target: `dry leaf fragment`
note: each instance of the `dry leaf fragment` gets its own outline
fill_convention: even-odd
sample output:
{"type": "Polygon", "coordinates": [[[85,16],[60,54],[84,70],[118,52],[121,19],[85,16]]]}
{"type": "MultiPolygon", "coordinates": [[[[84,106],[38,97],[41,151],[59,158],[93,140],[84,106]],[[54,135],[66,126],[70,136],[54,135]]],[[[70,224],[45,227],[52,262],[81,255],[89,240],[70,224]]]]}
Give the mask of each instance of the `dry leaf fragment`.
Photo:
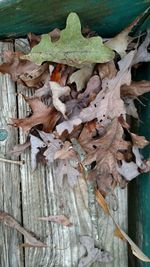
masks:
{"type": "Polygon", "coordinates": [[[61,136],[64,131],[67,130],[69,134],[70,133],[73,131],[74,127],[80,125],[82,122],[80,118],[73,118],[71,119],[70,119],[66,121],[64,121],[56,126],[56,129],[59,135],[61,136]]]}
{"type": "Polygon", "coordinates": [[[20,156],[29,146],[30,148],[30,141],[26,141],[25,143],[16,145],[9,151],[6,153],[17,157],[20,156]]]}
{"type": "Polygon", "coordinates": [[[133,133],[130,133],[132,140],[133,144],[138,147],[141,148],[143,148],[149,144],[150,142],[146,140],[147,139],[143,136],[140,136],[133,133]]]}
{"type": "Polygon", "coordinates": [[[118,53],[123,57],[126,53],[127,47],[129,43],[132,39],[129,35],[129,34],[133,28],[133,27],[137,25],[137,24],[144,15],[146,14],[147,10],[144,12],[135,19],[129,26],[124,29],[118,34],[114,37],[109,40],[105,43],[106,45],[107,46],[113,50],[114,50],[118,53]]]}
{"type": "Polygon", "coordinates": [[[84,66],[84,67],[80,69],[75,72],[70,76],[69,81],[71,83],[75,82],[76,84],[77,91],[81,91],[86,85],[92,74],[94,67],[94,65],[90,64],[92,65],[84,66]]]}
{"type": "Polygon", "coordinates": [[[51,132],[55,126],[56,122],[58,121],[60,117],[60,113],[59,113],[52,107],[48,107],[38,98],[29,98],[23,95],[24,98],[29,105],[32,110],[33,114],[29,117],[22,119],[16,119],[12,118],[11,121],[12,121],[11,125],[15,127],[20,127],[22,128],[24,132],[29,132],[30,129],[35,126],[41,124],[43,125],[43,131],[47,132],[51,132]]]}
{"type": "Polygon", "coordinates": [[[139,175],[141,173],[138,171],[138,167],[137,164],[132,161],[131,162],[127,162],[123,160],[122,159],[122,164],[121,166],[117,168],[118,172],[128,181],[130,181],[139,175]]]}
{"type": "MultiPolygon", "coordinates": [[[[101,193],[96,189],[95,192],[96,198],[99,204],[102,208],[105,207],[104,210],[105,213],[111,216],[112,219],[116,227],[118,233],[120,233],[119,236],[120,237],[123,239],[124,239],[128,242],[131,247],[132,252],[136,257],[145,262],[150,262],[150,260],[139,248],[131,239],[119,226],[115,221],[113,217],[110,212],[108,205],[105,200],[101,193]]],[[[116,230],[115,231],[116,233],[116,230]]]]}
{"type": "Polygon", "coordinates": [[[33,70],[32,71],[21,74],[19,77],[27,87],[31,87],[35,88],[39,87],[44,84],[49,75],[48,69],[49,65],[49,63],[45,62],[47,63],[41,64],[43,65],[38,66],[33,70]]]}
{"type": "Polygon", "coordinates": [[[92,99],[93,101],[93,95],[96,96],[96,94],[100,91],[101,87],[101,81],[99,76],[97,75],[93,75],[89,80],[86,87],[85,91],[81,94],[78,95],[78,99],[83,99],[84,102],[86,98],[90,99],[88,101],[89,103],[92,99]]]}
{"type": "Polygon", "coordinates": [[[62,159],[75,158],[76,156],[76,152],[74,150],[72,145],[69,141],[65,141],[62,148],[59,150],[57,150],[54,156],[54,159],[60,159],[64,160],[62,159]]]}
{"type": "Polygon", "coordinates": [[[32,71],[37,68],[37,65],[34,63],[27,60],[20,59],[21,52],[4,51],[4,60],[5,62],[0,65],[0,72],[4,74],[6,73],[10,74],[13,81],[18,81],[20,77],[21,74],[28,73],[32,71]]]}
{"type": "Polygon", "coordinates": [[[32,170],[33,172],[36,168],[37,164],[37,154],[38,154],[40,150],[38,149],[43,148],[47,147],[46,146],[46,144],[41,140],[37,137],[31,134],[30,135],[31,151],[31,162],[32,170]]]}
{"type": "Polygon", "coordinates": [[[57,168],[54,171],[54,173],[57,179],[59,187],[60,186],[62,186],[63,182],[64,175],[67,175],[68,182],[71,187],[74,187],[76,185],[78,178],[80,174],[78,170],[74,167],[72,166],[70,161],[68,160],[60,160],[59,159],[58,164],[57,168]]]}
{"type": "Polygon", "coordinates": [[[71,227],[73,225],[68,218],[64,215],[51,215],[47,217],[40,217],[39,220],[46,221],[55,222],[59,224],[64,226],[71,227]]]}
{"type": "Polygon", "coordinates": [[[47,147],[46,151],[45,149],[43,156],[44,154],[46,161],[47,159],[48,164],[52,164],[50,163],[54,162],[55,152],[56,154],[57,150],[60,150],[60,148],[63,144],[61,140],[57,138],[55,138],[54,134],[46,133],[42,131],[38,131],[38,132],[44,143],[47,147]]]}
{"type": "Polygon", "coordinates": [[[113,258],[109,252],[95,247],[94,239],[92,237],[88,236],[81,236],[80,239],[80,241],[85,248],[86,248],[87,252],[87,256],[82,257],[79,262],[78,267],[90,267],[93,263],[98,262],[102,262],[107,263],[112,261],[113,259],[113,258]]]}
{"type": "Polygon", "coordinates": [[[147,32],[147,35],[144,41],[139,47],[136,54],[135,55],[134,59],[133,60],[132,65],[134,65],[140,62],[149,62],[150,60],[150,52],[148,51],[148,47],[150,43],[150,28],[147,32]]]}
{"type": "Polygon", "coordinates": [[[52,98],[54,107],[63,114],[64,118],[66,118],[66,114],[65,116],[66,111],[66,107],[64,103],[59,99],[62,96],[68,96],[70,93],[70,87],[68,86],[63,86],[65,87],[60,86],[57,82],[51,81],[50,82],[50,86],[52,93],[52,98]]]}
{"type": "Polygon", "coordinates": [[[102,80],[105,78],[107,78],[111,79],[115,77],[117,73],[117,71],[114,61],[110,61],[110,62],[98,64],[98,71],[99,75],[102,80]]]}
{"type": "Polygon", "coordinates": [[[129,97],[134,98],[144,94],[145,93],[150,92],[150,81],[143,80],[141,81],[137,81],[139,82],[134,81],[129,85],[124,84],[124,85],[121,86],[121,96],[124,97],[129,97]]]}
{"type": "Polygon", "coordinates": [[[47,247],[47,245],[42,242],[38,240],[34,237],[18,223],[13,217],[8,214],[9,213],[3,212],[1,210],[0,215],[0,221],[5,223],[8,226],[15,229],[23,235],[24,235],[26,242],[25,244],[22,244],[22,246],[27,247],[25,246],[32,247],[47,247]]]}

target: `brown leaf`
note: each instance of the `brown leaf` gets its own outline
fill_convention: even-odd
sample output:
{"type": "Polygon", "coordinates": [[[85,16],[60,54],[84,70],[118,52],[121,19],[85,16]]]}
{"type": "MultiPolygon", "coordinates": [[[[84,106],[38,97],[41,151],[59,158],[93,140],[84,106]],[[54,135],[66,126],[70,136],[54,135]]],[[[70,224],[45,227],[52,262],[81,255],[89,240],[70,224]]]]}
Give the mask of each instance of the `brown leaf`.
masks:
{"type": "Polygon", "coordinates": [[[143,80],[141,81],[137,81],[139,82],[134,81],[129,85],[124,84],[124,85],[121,86],[121,96],[124,97],[129,97],[134,98],[144,94],[145,93],[150,92],[150,81],[143,80]]]}
{"type": "Polygon", "coordinates": [[[25,143],[16,145],[9,151],[6,153],[17,157],[20,156],[29,146],[30,148],[30,141],[26,141],[25,143]]]}
{"type": "Polygon", "coordinates": [[[140,136],[133,133],[130,133],[132,140],[133,144],[138,147],[141,148],[143,148],[149,144],[150,142],[146,140],[147,139],[143,136],[140,136]]]}
{"type": "Polygon", "coordinates": [[[25,73],[29,73],[35,69],[36,69],[38,65],[30,61],[22,59],[20,59],[21,52],[4,51],[4,60],[5,62],[0,65],[0,72],[4,73],[3,74],[7,73],[10,74],[13,81],[17,81],[20,79],[20,75],[24,74],[25,73]]]}
{"type": "MultiPolygon", "coordinates": [[[[118,123],[118,119],[114,119],[110,125],[106,128],[106,131],[104,135],[96,138],[97,139],[91,138],[90,134],[85,135],[85,131],[81,132],[81,134],[78,141],[84,150],[87,154],[86,158],[85,159],[83,164],[88,165],[95,161],[96,161],[96,166],[94,170],[93,169],[93,174],[95,177],[100,190],[102,190],[103,194],[105,193],[106,194],[110,191],[114,189],[115,184],[120,180],[120,175],[118,174],[117,167],[117,156],[118,158],[117,152],[119,151],[121,152],[127,149],[129,144],[125,141],[122,138],[123,134],[123,130],[119,122],[118,123]]],[[[89,178],[91,174],[89,171],[89,178]]]]}
{"type": "Polygon", "coordinates": [[[65,159],[72,158],[76,157],[76,153],[73,148],[71,143],[69,141],[65,141],[65,142],[62,148],[61,149],[56,151],[54,157],[54,159],[65,159]]]}
{"type": "Polygon", "coordinates": [[[115,77],[117,73],[117,71],[116,67],[114,63],[114,61],[110,61],[110,62],[99,64],[98,65],[98,71],[99,75],[103,81],[104,78],[108,78],[111,79],[115,77]]]}
{"type": "Polygon", "coordinates": [[[60,86],[57,82],[51,81],[50,82],[50,86],[52,93],[52,98],[54,107],[63,114],[63,115],[66,119],[66,114],[65,116],[66,111],[66,107],[64,103],[59,99],[62,96],[68,96],[70,93],[70,87],[68,86],[63,86],[65,87],[60,86]]]}
{"type": "Polygon", "coordinates": [[[28,33],[28,40],[31,48],[32,48],[40,42],[41,38],[39,35],[35,35],[34,33],[28,33]]]}
{"type": "Polygon", "coordinates": [[[25,239],[26,239],[26,243],[24,244],[22,244],[22,246],[35,247],[47,247],[47,245],[42,242],[38,240],[34,237],[17,222],[13,217],[8,214],[9,213],[3,212],[1,210],[0,215],[0,221],[5,223],[8,226],[15,229],[23,235],[24,235],[25,239]]]}
{"type": "Polygon", "coordinates": [[[42,130],[46,132],[51,132],[55,126],[61,115],[52,107],[48,107],[38,98],[30,98],[23,96],[26,101],[29,105],[32,110],[33,114],[29,117],[22,119],[16,119],[12,118],[12,123],[11,125],[15,127],[20,127],[22,128],[24,132],[29,132],[30,129],[34,126],[41,124],[43,125],[43,129],[42,130]]]}
{"type": "MultiPolygon", "coordinates": [[[[57,179],[58,185],[61,186],[62,186],[63,182],[64,175],[67,175],[69,185],[72,187],[74,187],[76,185],[78,178],[80,174],[78,170],[77,171],[77,167],[72,166],[72,165],[70,160],[60,160],[59,159],[57,168],[55,168],[54,173],[57,179]]],[[[76,162],[75,165],[77,165],[76,162]]]]}
{"type": "Polygon", "coordinates": [[[105,213],[109,215],[112,219],[116,227],[115,233],[117,230],[117,234],[118,232],[120,238],[123,239],[124,239],[128,242],[131,247],[131,248],[133,255],[134,255],[141,260],[145,262],[150,262],[150,260],[138,247],[131,239],[120,227],[116,222],[112,215],[111,215],[109,207],[107,203],[99,191],[97,189],[95,190],[96,198],[99,204],[103,209],[105,213]]]}
{"type": "Polygon", "coordinates": [[[85,87],[91,76],[93,71],[94,65],[88,65],[90,66],[85,66],[82,68],[76,71],[70,76],[69,81],[71,83],[76,83],[76,85],[77,91],[81,91],[85,87]]]}
{"type": "Polygon", "coordinates": [[[37,67],[33,70],[27,73],[24,73],[19,76],[19,77],[23,82],[26,86],[35,88],[40,87],[42,86],[40,85],[43,85],[49,76],[49,71],[48,73],[49,64],[47,63],[45,63],[37,67]]]}
{"type": "Polygon", "coordinates": [[[57,223],[64,226],[71,227],[73,225],[68,218],[64,215],[51,215],[47,217],[40,217],[39,220],[46,221],[56,222],[57,223]]]}
{"type": "Polygon", "coordinates": [[[131,80],[131,64],[135,52],[133,51],[132,51],[126,55],[119,63],[120,70],[114,78],[110,79],[107,78],[103,80],[102,86],[102,90],[98,93],[94,101],[92,101],[88,107],[83,109],[80,113],[79,117],[83,122],[90,121],[96,118],[100,121],[104,120],[106,118],[112,118],[112,119],[126,113],[125,109],[124,104],[120,97],[120,88],[122,84],[130,84],[131,80]]]}

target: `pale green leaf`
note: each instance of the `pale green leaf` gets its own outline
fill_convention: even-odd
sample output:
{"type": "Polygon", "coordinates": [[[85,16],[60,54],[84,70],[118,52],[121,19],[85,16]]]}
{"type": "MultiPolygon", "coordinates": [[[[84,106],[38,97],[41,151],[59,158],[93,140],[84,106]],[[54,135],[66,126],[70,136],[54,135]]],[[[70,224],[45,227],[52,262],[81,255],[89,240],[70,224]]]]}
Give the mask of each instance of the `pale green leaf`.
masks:
{"type": "Polygon", "coordinates": [[[32,61],[38,64],[40,64],[45,61],[50,61],[54,62],[67,64],[73,66],[80,67],[84,65],[95,63],[102,63],[110,61],[114,58],[114,52],[109,48],[104,45],[102,41],[102,38],[98,36],[89,38],[84,38],[81,32],[81,26],[79,18],[76,13],[70,13],[67,19],[66,27],[63,31],[62,29],[59,40],[52,42],[51,38],[48,34],[42,35],[42,38],[39,44],[32,48],[31,53],[22,57],[32,61]]]}

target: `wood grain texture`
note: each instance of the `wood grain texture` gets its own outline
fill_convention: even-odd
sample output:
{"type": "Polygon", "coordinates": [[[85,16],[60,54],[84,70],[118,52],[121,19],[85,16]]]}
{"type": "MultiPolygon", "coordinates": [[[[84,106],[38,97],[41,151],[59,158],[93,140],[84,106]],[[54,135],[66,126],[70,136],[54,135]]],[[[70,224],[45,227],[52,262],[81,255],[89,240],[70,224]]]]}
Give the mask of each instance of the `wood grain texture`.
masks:
{"type": "MultiPolygon", "coordinates": [[[[9,75],[4,75],[0,74],[0,128],[8,131],[8,138],[4,141],[0,143],[0,157],[10,158],[6,154],[18,141],[18,131],[10,126],[7,125],[9,118],[17,116],[17,111],[15,89],[15,84],[11,80],[9,75]]],[[[12,216],[20,222],[21,220],[20,193],[20,171],[18,166],[13,164],[0,162],[0,210],[10,213],[12,216]]],[[[0,223],[0,267],[23,267],[23,259],[22,250],[19,246],[20,243],[22,243],[22,236],[14,230],[9,228],[2,223],[0,223]]],[[[13,45],[10,43],[4,43],[0,42],[0,53],[3,53],[4,50],[13,49],[13,45]]]]}
{"type": "MultiPolygon", "coordinates": [[[[60,187],[53,173],[55,166],[47,167],[39,165],[36,171],[32,174],[31,165],[30,152],[28,151],[20,157],[25,160],[25,165],[20,167],[21,192],[22,204],[22,214],[23,226],[28,230],[33,232],[41,241],[45,242],[48,246],[47,248],[25,248],[25,267],[77,267],[80,258],[86,253],[85,249],[79,241],[80,235],[88,235],[94,238],[98,246],[112,252],[114,260],[111,264],[95,263],[91,266],[96,267],[100,266],[105,267],[128,267],[127,252],[127,246],[125,242],[120,240],[116,237],[114,237],[114,226],[111,218],[104,214],[103,212],[96,202],[94,195],[93,188],[91,184],[85,182],[83,178],[79,178],[77,185],[73,188],[69,187],[65,177],[63,187],[60,187]],[[39,221],[38,218],[43,216],[54,215],[58,215],[63,214],[67,216],[73,224],[73,226],[68,228],[54,223],[39,221]]],[[[127,230],[127,190],[116,189],[116,194],[119,204],[119,211],[113,212],[117,223],[125,230],[127,230]]],[[[29,114],[29,108],[24,101],[22,97],[18,96],[18,114],[20,118],[24,117],[29,114]]],[[[23,92],[27,95],[31,93],[22,86],[17,86],[18,92],[23,92]]],[[[20,129],[19,134],[20,143],[24,143],[25,137],[20,129]]],[[[15,262],[14,264],[10,265],[7,263],[1,266],[14,266],[12,267],[23,266],[15,262]]],[[[9,240],[3,240],[3,245],[7,247],[9,243],[9,240]]],[[[11,146],[17,141],[12,135],[11,146]]],[[[3,252],[3,257],[6,257],[8,250],[3,252]]],[[[16,198],[20,189],[18,188],[16,193],[16,198]]],[[[12,214],[14,213],[10,208],[8,211],[12,214]]],[[[15,245],[11,248],[15,255],[14,249],[15,245]]],[[[15,113],[10,116],[16,117],[15,113]]],[[[10,89],[8,94],[10,94],[11,90],[10,89]]],[[[12,131],[17,131],[13,129],[12,131]]]]}

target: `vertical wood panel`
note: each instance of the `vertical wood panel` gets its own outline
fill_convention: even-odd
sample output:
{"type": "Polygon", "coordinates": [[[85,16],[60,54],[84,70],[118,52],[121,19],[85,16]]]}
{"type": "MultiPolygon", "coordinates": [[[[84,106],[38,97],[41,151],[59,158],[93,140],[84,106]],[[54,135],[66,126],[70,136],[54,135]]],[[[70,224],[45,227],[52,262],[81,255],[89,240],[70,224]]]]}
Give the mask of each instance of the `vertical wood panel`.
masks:
{"type": "MultiPolygon", "coordinates": [[[[5,153],[11,149],[18,141],[18,131],[10,126],[7,125],[9,118],[17,116],[17,110],[15,90],[15,85],[11,80],[9,75],[0,74],[0,128],[4,129],[8,131],[8,137],[6,141],[0,142],[0,157],[5,157],[5,153]]],[[[0,162],[0,210],[7,212],[20,222],[21,220],[20,194],[20,175],[19,166],[8,163],[4,163],[0,162]]],[[[16,232],[16,230],[9,228],[2,223],[0,223],[0,267],[24,267],[23,262],[22,249],[18,246],[22,241],[22,236],[16,232]]],[[[13,49],[13,45],[0,42],[0,53],[3,53],[4,50],[13,49]]]]}

